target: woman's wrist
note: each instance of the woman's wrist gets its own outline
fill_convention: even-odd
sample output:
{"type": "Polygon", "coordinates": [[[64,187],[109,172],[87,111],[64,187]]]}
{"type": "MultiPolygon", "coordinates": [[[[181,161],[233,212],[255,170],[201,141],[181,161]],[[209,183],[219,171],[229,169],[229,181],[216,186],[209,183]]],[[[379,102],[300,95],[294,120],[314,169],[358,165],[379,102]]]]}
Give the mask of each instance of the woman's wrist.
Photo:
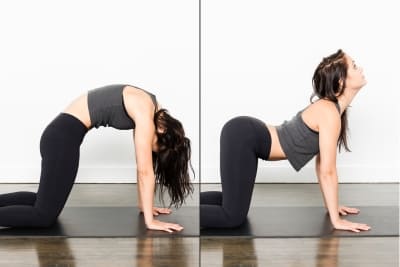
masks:
{"type": "Polygon", "coordinates": [[[329,212],[330,218],[330,222],[331,220],[332,225],[336,225],[341,219],[339,215],[338,216],[338,212],[336,212],[335,215],[333,215],[330,213],[329,212]]]}
{"type": "Polygon", "coordinates": [[[148,226],[152,224],[154,219],[152,215],[151,218],[145,219],[145,225],[148,226]]]}
{"type": "Polygon", "coordinates": [[[144,220],[146,225],[148,225],[152,223],[154,218],[153,214],[152,209],[149,211],[142,210],[144,211],[142,211],[144,215],[144,220]]]}

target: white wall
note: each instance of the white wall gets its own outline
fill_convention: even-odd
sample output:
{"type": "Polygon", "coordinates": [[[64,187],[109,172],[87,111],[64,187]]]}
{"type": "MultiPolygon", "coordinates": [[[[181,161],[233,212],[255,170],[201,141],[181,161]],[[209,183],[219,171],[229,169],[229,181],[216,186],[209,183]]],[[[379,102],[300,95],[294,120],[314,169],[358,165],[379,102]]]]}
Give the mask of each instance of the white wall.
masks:
{"type": "MultiPolygon", "coordinates": [[[[312,73],[322,58],[342,48],[356,60],[363,67],[368,82],[351,105],[349,121],[351,135],[350,145],[353,152],[340,154],[337,162],[340,182],[399,182],[400,148],[398,65],[400,61],[399,50],[398,26],[400,22],[396,1],[331,1],[307,0],[303,1],[289,0],[280,1],[230,0],[202,1],[202,37],[201,144],[202,182],[219,182],[219,135],[224,122],[237,115],[250,115],[261,119],[270,124],[279,124],[307,105],[312,91],[311,82],[312,73]]],[[[258,176],[256,182],[316,182],[313,170],[314,163],[310,162],[299,174],[294,171],[287,161],[277,162],[264,162],[260,160],[258,176]]]]}
{"type": "MultiPolygon", "coordinates": [[[[138,0],[90,1],[71,0],[65,1],[37,0],[0,1],[0,31],[1,35],[0,50],[0,119],[1,123],[0,154],[0,182],[38,182],[40,170],[39,139],[44,128],[71,100],[86,90],[113,83],[129,83],[153,92],[164,107],[170,110],[171,114],[181,120],[193,145],[193,166],[199,169],[198,86],[198,1],[177,0],[171,1],[142,1],[138,0]]],[[[136,177],[132,135],[131,131],[119,131],[109,128],[102,128],[88,132],[81,151],[81,162],[77,182],[136,182],[136,177]]]]}

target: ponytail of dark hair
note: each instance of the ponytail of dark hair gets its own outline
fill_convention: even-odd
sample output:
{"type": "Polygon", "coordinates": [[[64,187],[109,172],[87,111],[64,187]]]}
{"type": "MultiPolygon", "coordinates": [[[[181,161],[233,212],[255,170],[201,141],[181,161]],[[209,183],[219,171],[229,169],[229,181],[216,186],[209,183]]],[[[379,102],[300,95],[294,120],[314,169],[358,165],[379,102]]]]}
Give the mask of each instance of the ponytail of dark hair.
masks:
{"type": "Polygon", "coordinates": [[[191,141],[186,136],[182,124],[176,119],[169,115],[168,111],[164,109],[159,109],[154,116],[154,121],[156,128],[158,151],[153,153],[153,163],[155,176],[160,195],[160,199],[163,201],[162,197],[166,188],[171,199],[170,206],[180,207],[185,202],[185,198],[193,192],[193,187],[190,180],[189,171],[189,166],[193,173],[194,173],[190,160],[191,156],[191,141]]]}
{"type": "MultiPolygon", "coordinates": [[[[313,102],[313,98],[316,97],[329,100],[335,103],[339,103],[337,97],[343,94],[346,85],[345,83],[348,67],[346,61],[345,54],[340,48],[336,53],[324,58],[315,71],[312,79],[313,89],[314,91],[310,98],[310,102],[313,102]]],[[[347,110],[343,110],[341,117],[341,128],[338,140],[339,152],[343,147],[346,151],[350,151],[347,139],[348,121],[347,114],[347,110]]]]}

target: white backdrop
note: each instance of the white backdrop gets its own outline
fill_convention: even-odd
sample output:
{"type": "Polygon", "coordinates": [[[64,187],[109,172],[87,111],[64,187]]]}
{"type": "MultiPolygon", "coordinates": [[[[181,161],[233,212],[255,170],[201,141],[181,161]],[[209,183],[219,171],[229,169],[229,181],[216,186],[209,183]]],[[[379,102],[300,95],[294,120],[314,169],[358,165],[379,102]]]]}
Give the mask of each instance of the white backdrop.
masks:
{"type": "MultiPolygon", "coordinates": [[[[219,135],[224,122],[237,115],[248,115],[256,117],[270,124],[277,125],[290,118],[299,110],[308,105],[312,90],[311,79],[314,69],[323,57],[335,52],[339,47],[349,54],[363,67],[368,82],[353,102],[349,112],[350,140],[351,153],[341,153],[337,161],[340,182],[399,182],[400,148],[399,87],[398,83],[400,58],[399,49],[398,26],[400,22],[396,1],[350,1],[346,0],[332,1],[307,0],[303,1],[289,0],[278,1],[232,0],[202,1],[202,34],[201,149],[202,182],[219,182],[219,135]]],[[[277,162],[259,161],[257,182],[315,182],[316,178],[313,171],[314,161],[310,162],[299,174],[294,171],[287,161],[277,162]]]]}
{"type": "MultiPolygon", "coordinates": [[[[88,1],[14,0],[0,2],[0,31],[1,35],[0,50],[0,116],[1,124],[0,153],[0,182],[38,182],[40,169],[39,138],[45,126],[76,97],[87,90],[112,83],[127,83],[139,86],[155,94],[162,105],[183,123],[188,136],[192,140],[193,152],[192,163],[197,171],[199,167],[198,79],[198,1],[177,0],[171,1],[133,1],[129,0],[101,1],[88,1]]],[[[136,182],[136,176],[133,143],[131,131],[118,131],[113,128],[102,128],[88,132],[81,150],[81,162],[77,182],[136,182]]]]}

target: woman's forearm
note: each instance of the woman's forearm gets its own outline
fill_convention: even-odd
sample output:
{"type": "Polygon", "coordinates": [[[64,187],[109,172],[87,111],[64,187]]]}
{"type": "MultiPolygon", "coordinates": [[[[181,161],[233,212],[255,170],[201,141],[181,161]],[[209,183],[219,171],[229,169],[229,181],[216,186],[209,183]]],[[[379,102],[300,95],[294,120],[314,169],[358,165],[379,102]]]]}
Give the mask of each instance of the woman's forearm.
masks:
{"type": "Polygon", "coordinates": [[[319,181],[321,190],[323,194],[324,200],[325,203],[329,213],[331,221],[333,225],[339,218],[338,209],[339,208],[338,201],[338,179],[337,175],[332,173],[333,174],[320,174],[319,181]]]}
{"type": "MultiPolygon", "coordinates": [[[[320,159],[318,154],[315,161],[315,169],[317,178],[320,185],[321,185],[321,183],[320,178],[321,180],[320,171],[320,159]]],[[[325,198],[323,195],[324,206],[327,210],[327,205],[325,199],[325,198]]],[[[321,190],[322,192],[322,187],[321,190]]]]}
{"type": "Polygon", "coordinates": [[[144,214],[145,221],[146,225],[152,222],[153,218],[153,211],[152,213],[154,197],[155,181],[155,177],[151,175],[140,175],[139,174],[138,179],[139,199],[140,197],[139,203],[144,214]]]}
{"type": "Polygon", "coordinates": [[[140,183],[138,178],[137,183],[137,194],[138,206],[141,212],[142,211],[143,211],[142,203],[141,194],[140,183]]]}

